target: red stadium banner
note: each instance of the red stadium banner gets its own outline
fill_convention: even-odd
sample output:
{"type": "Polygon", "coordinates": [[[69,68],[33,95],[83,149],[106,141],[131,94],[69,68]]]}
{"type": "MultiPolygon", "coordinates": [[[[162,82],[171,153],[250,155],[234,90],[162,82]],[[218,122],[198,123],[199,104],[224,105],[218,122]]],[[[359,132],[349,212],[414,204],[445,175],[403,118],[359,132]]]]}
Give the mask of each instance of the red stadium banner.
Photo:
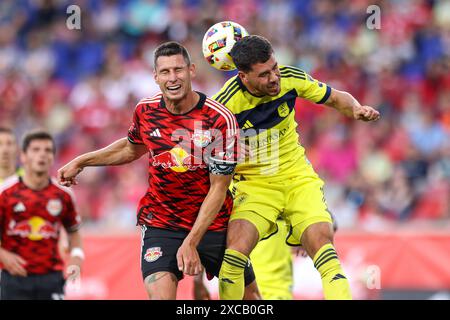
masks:
{"type": "Polygon", "coordinates": [[[336,245],[345,264],[349,264],[355,256],[359,256],[363,264],[378,266],[381,271],[381,284],[384,289],[422,289],[437,290],[450,288],[450,270],[449,266],[450,260],[450,233],[420,233],[409,231],[403,231],[396,233],[369,234],[361,233],[342,233],[336,237],[336,245]]]}
{"type": "MultiPolygon", "coordinates": [[[[141,240],[139,234],[125,235],[116,236],[112,235],[99,236],[91,234],[84,237],[84,245],[86,258],[80,282],[68,280],[66,289],[67,293],[67,299],[101,299],[107,300],[111,299],[130,300],[147,299],[147,295],[144,287],[140,269],[140,258],[141,240]]],[[[177,298],[182,299],[190,299],[191,295],[192,281],[184,280],[179,284],[179,293],[177,298]]]]}
{"type": "MultiPolygon", "coordinates": [[[[423,291],[450,291],[450,234],[433,232],[421,233],[406,231],[379,233],[351,232],[340,231],[336,236],[336,247],[352,287],[353,295],[355,299],[382,299],[384,290],[423,291]]],[[[68,280],[67,299],[147,299],[140,271],[140,238],[138,234],[124,235],[101,235],[89,234],[84,237],[86,259],[80,283],[68,280]]],[[[311,260],[307,258],[296,257],[294,263],[294,295],[296,299],[322,299],[320,277],[313,267],[311,260]]],[[[179,283],[178,299],[192,299],[192,279],[188,277],[179,283]]],[[[208,284],[213,297],[217,297],[216,281],[208,284]]]]}

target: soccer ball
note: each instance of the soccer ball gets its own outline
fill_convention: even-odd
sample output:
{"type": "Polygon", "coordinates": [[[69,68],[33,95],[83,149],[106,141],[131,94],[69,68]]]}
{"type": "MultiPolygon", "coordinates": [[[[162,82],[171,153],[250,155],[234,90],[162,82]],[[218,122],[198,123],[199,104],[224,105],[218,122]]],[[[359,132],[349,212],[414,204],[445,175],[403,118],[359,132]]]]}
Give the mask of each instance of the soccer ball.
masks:
{"type": "Polygon", "coordinates": [[[239,24],[231,21],[224,21],[215,24],[208,29],[203,38],[202,45],[203,55],[210,65],[215,68],[222,71],[228,71],[236,69],[236,67],[229,54],[235,42],[250,34],[239,24]]]}

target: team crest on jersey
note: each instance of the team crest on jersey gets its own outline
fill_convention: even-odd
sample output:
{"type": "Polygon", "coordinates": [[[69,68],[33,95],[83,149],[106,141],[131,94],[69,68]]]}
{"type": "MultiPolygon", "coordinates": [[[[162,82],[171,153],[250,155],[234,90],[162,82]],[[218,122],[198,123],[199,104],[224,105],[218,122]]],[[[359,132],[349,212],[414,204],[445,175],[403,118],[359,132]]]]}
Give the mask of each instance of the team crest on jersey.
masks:
{"type": "Polygon", "coordinates": [[[62,203],[60,199],[50,199],[47,204],[46,208],[49,213],[53,216],[58,216],[61,212],[63,207],[62,203]]]}
{"type": "Polygon", "coordinates": [[[148,248],[144,256],[144,259],[148,262],[153,262],[157,260],[161,257],[163,252],[162,251],[160,247],[151,247],[153,248],[148,248]]]}
{"type": "Polygon", "coordinates": [[[286,102],[282,104],[278,107],[278,112],[279,116],[283,118],[289,115],[289,108],[286,102]]]}
{"type": "Polygon", "coordinates": [[[26,209],[25,205],[21,202],[20,202],[16,204],[13,209],[15,213],[24,212],[26,211],[26,209]]]}
{"type": "Polygon", "coordinates": [[[192,141],[193,141],[195,146],[203,148],[207,146],[210,142],[211,143],[212,138],[211,136],[211,132],[207,130],[208,131],[198,130],[200,129],[195,129],[192,137],[192,141]]]}

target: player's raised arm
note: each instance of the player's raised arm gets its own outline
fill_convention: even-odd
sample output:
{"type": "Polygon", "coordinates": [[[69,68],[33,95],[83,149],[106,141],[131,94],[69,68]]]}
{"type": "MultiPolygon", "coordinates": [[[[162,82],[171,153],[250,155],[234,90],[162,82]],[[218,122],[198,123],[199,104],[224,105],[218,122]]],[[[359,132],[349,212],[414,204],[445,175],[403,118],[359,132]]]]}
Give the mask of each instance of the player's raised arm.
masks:
{"type": "Polygon", "coordinates": [[[352,118],[356,120],[371,121],[377,121],[380,117],[380,113],[372,107],[360,104],[350,93],[344,91],[340,91],[335,89],[331,89],[331,93],[329,97],[325,103],[325,105],[332,107],[348,117],[352,118]]]}
{"type": "Polygon", "coordinates": [[[77,183],[75,178],[86,166],[99,166],[120,165],[129,163],[139,158],[148,151],[145,145],[132,143],[126,138],[121,138],[104,148],[80,155],[58,170],[58,181],[61,185],[70,186],[77,183]]]}

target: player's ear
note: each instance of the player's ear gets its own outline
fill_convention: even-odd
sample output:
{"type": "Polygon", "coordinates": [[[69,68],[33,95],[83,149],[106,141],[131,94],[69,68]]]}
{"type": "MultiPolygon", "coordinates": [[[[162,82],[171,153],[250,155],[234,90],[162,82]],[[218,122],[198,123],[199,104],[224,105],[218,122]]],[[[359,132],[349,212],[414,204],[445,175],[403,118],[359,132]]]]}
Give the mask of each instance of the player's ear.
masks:
{"type": "Polygon", "coordinates": [[[156,83],[158,81],[157,70],[157,60],[158,60],[157,58],[154,62],[153,69],[153,76],[156,83]]]}
{"type": "Polygon", "coordinates": [[[246,83],[247,81],[247,74],[242,71],[238,71],[238,76],[243,83],[246,83]]]}
{"type": "Polygon", "coordinates": [[[191,78],[195,78],[196,74],[196,65],[193,63],[191,63],[189,67],[191,78]]]}
{"type": "Polygon", "coordinates": [[[20,161],[23,165],[24,164],[26,160],[26,156],[24,152],[22,150],[20,153],[20,161]]]}

